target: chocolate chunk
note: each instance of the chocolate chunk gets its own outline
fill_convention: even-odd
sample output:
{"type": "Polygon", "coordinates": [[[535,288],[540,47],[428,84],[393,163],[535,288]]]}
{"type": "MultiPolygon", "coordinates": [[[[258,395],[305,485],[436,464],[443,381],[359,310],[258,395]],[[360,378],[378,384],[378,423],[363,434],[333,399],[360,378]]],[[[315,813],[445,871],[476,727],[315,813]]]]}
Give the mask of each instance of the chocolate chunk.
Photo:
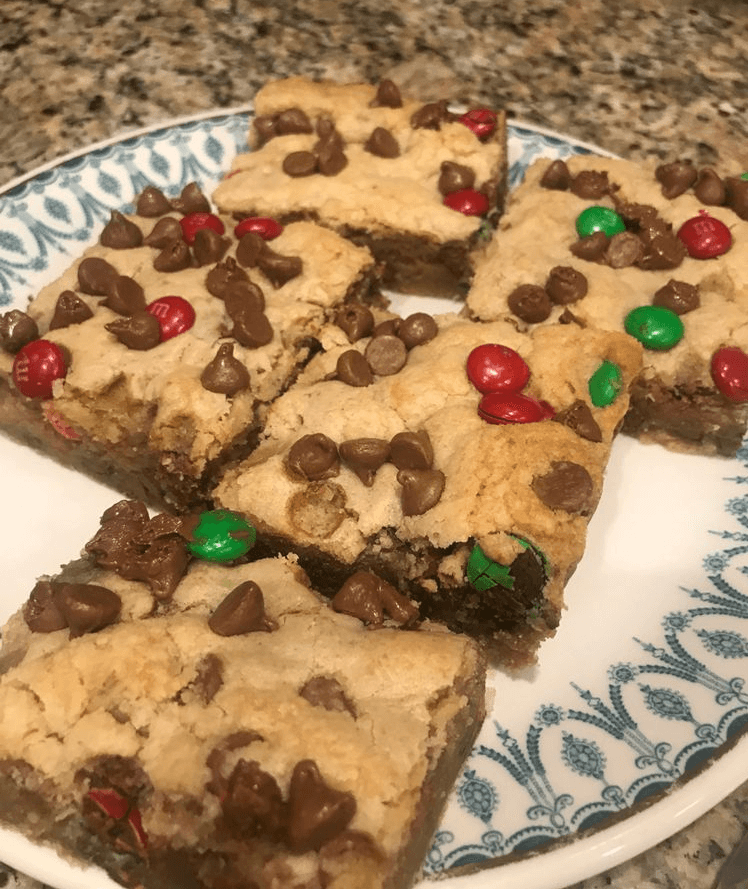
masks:
{"type": "Polygon", "coordinates": [[[87,257],[80,262],[77,272],[79,290],[86,294],[100,296],[107,295],[112,282],[119,274],[115,267],[105,259],[97,257],[87,257]]]}
{"type": "Polygon", "coordinates": [[[93,316],[93,312],[84,300],[71,290],[65,290],[58,297],[49,326],[49,330],[64,328],[84,321],[93,316]]]}
{"type": "Polygon", "coordinates": [[[56,603],[70,630],[71,639],[87,633],[96,632],[115,622],[120,615],[122,602],[118,594],[105,587],[92,584],[75,584],[61,583],[55,592],[56,603]]]}
{"type": "Polygon", "coordinates": [[[172,208],[186,216],[193,213],[211,213],[211,204],[195,182],[189,182],[182,190],[178,198],[171,200],[172,208]]]}
{"type": "Polygon", "coordinates": [[[534,477],[531,486],[536,495],[549,509],[584,515],[589,515],[592,508],[594,485],[589,472],[582,465],[569,461],[552,461],[549,472],[534,477]]]}
{"type": "Polygon", "coordinates": [[[546,169],[540,181],[540,186],[548,189],[557,190],[566,190],[571,186],[572,177],[569,169],[566,163],[562,160],[558,159],[553,161],[546,169]]]}
{"type": "Polygon", "coordinates": [[[168,273],[180,271],[188,268],[191,264],[191,254],[188,246],[183,240],[169,242],[153,260],[153,266],[156,271],[168,273]]]}
{"type": "Polygon", "coordinates": [[[612,187],[608,179],[608,175],[606,171],[582,170],[572,178],[569,187],[570,191],[577,196],[584,199],[595,200],[610,194],[612,187]]]}
{"type": "Polygon", "coordinates": [[[303,436],[294,443],[287,454],[285,461],[286,468],[293,476],[300,477],[309,481],[318,481],[337,476],[340,470],[339,458],[336,444],[327,436],[322,433],[311,433],[303,436]]]}
{"type": "Polygon", "coordinates": [[[366,141],[363,146],[366,151],[376,156],[388,159],[398,158],[400,154],[400,150],[398,142],[388,129],[381,127],[376,127],[372,132],[366,141]]]}
{"type": "Polygon", "coordinates": [[[590,235],[582,238],[571,245],[570,250],[572,254],[583,260],[594,262],[601,260],[603,257],[607,248],[609,240],[608,236],[602,231],[597,231],[590,235]]]}
{"type": "Polygon", "coordinates": [[[408,469],[425,470],[431,468],[434,456],[432,447],[428,433],[424,429],[417,432],[409,431],[398,433],[390,440],[390,460],[398,470],[408,469]]]}
{"type": "Polygon", "coordinates": [[[346,694],[342,685],[334,676],[317,675],[310,678],[299,690],[299,695],[315,707],[320,707],[329,711],[338,712],[348,712],[355,719],[357,715],[355,707],[346,694]]]}
{"type": "Polygon", "coordinates": [[[441,498],[445,484],[445,476],[441,471],[434,469],[403,469],[398,472],[397,479],[402,486],[401,497],[401,507],[404,516],[422,515],[438,503],[441,498]]]}
{"type": "Polygon", "coordinates": [[[577,400],[569,407],[556,413],[553,419],[569,428],[582,438],[594,442],[602,442],[602,433],[600,428],[593,416],[590,407],[583,401],[577,400]]]}
{"type": "Polygon", "coordinates": [[[453,120],[455,116],[449,112],[447,100],[438,100],[440,101],[426,104],[411,115],[410,124],[413,129],[423,128],[428,129],[439,130],[443,122],[453,120]]]}
{"type": "Polygon", "coordinates": [[[233,344],[225,343],[220,345],[216,355],[203,370],[200,378],[202,386],[209,391],[231,397],[238,392],[249,388],[250,380],[249,373],[244,364],[233,356],[233,344]]]}
{"type": "Polygon", "coordinates": [[[365,349],[364,356],[374,374],[386,376],[395,374],[404,367],[407,361],[407,349],[400,337],[388,335],[381,335],[371,338],[365,349]]]}
{"type": "Polygon", "coordinates": [[[145,351],[155,347],[160,342],[161,334],[161,328],[157,318],[148,312],[144,310],[129,316],[118,318],[106,324],[104,328],[114,335],[127,348],[140,351],[145,351]]]}
{"type": "Polygon", "coordinates": [[[209,227],[199,229],[196,233],[192,247],[193,254],[198,266],[202,266],[217,262],[223,258],[230,244],[230,239],[222,236],[213,229],[209,227]]]}
{"type": "Polygon", "coordinates": [[[235,308],[232,318],[233,324],[231,336],[244,347],[252,349],[261,347],[271,342],[274,335],[273,329],[268,318],[263,312],[250,308],[239,310],[235,308]]]}
{"type": "Polygon", "coordinates": [[[313,128],[308,116],[302,109],[295,107],[284,110],[276,115],[274,121],[274,131],[276,135],[304,134],[313,132],[313,128]]]}
{"type": "Polygon", "coordinates": [[[520,319],[529,323],[538,323],[547,319],[550,315],[552,307],[551,301],[544,288],[538,285],[524,284],[517,287],[508,295],[507,302],[509,309],[520,319]]]}
{"type": "Polygon", "coordinates": [[[726,200],[726,189],[724,184],[721,179],[713,169],[709,168],[705,168],[699,171],[696,182],[694,186],[694,194],[703,204],[720,206],[724,204],[726,200]]]}
{"type": "Polygon", "coordinates": [[[177,693],[176,698],[180,703],[187,703],[184,699],[185,692],[190,692],[194,694],[206,705],[211,702],[224,683],[224,665],[220,657],[213,653],[208,653],[197,663],[196,674],[192,681],[177,693]]]}
{"type": "Polygon", "coordinates": [[[160,249],[163,249],[175,241],[180,241],[184,238],[181,226],[179,222],[176,218],[169,216],[159,220],[149,234],[145,236],[143,241],[144,245],[160,249]]]}
{"type": "Polygon", "coordinates": [[[0,344],[10,354],[16,354],[23,346],[39,337],[38,327],[35,321],[27,313],[14,309],[0,316],[0,344]]]}
{"type": "Polygon", "coordinates": [[[642,259],[646,250],[640,238],[631,232],[624,231],[614,234],[610,239],[605,254],[605,258],[609,266],[617,269],[637,265],[642,259]]]}
{"type": "Polygon", "coordinates": [[[143,236],[139,227],[118,211],[112,211],[110,220],[103,229],[99,239],[101,244],[112,249],[128,249],[140,246],[143,241],[143,236]]]}
{"type": "Polygon", "coordinates": [[[686,191],[695,183],[697,176],[697,171],[690,161],[676,161],[671,163],[658,166],[655,171],[655,177],[660,183],[663,196],[669,199],[673,199],[686,191]]]}
{"type": "Polygon", "coordinates": [[[24,621],[32,632],[41,633],[48,633],[67,628],[67,620],[60,608],[55,593],[56,584],[49,581],[40,581],[36,583],[22,609],[24,621]]]}
{"type": "Polygon", "coordinates": [[[282,169],[284,173],[290,177],[295,178],[305,177],[316,173],[318,161],[317,155],[310,151],[302,150],[289,153],[284,159],[282,163],[282,169]]]}
{"type": "Polygon", "coordinates": [[[225,794],[221,800],[221,804],[224,818],[233,833],[245,839],[262,836],[278,839],[285,820],[285,808],[280,788],[274,778],[262,769],[256,761],[239,759],[228,780],[225,794]]]}
{"type": "Polygon", "coordinates": [[[123,275],[118,275],[111,281],[107,295],[102,301],[102,305],[121,315],[132,315],[145,310],[146,306],[145,294],[142,286],[129,276],[123,275]]]}
{"type": "Polygon", "coordinates": [[[338,836],[349,824],[356,812],[356,801],[351,793],[340,791],[329,786],[321,775],[315,761],[303,760],[294,767],[289,788],[288,811],[288,839],[291,850],[297,854],[314,850],[318,851],[324,844],[338,836]]]}
{"type": "Polygon", "coordinates": [[[402,100],[400,90],[392,80],[388,79],[382,79],[378,85],[375,97],[370,103],[370,107],[384,107],[397,108],[402,107],[402,100]]]}
{"type": "Polygon", "coordinates": [[[394,587],[370,571],[358,571],[349,577],[334,596],[331,603],[334,610],[354,616],[367,624],[378,626],[383,623],[385,615],[400,625],[410,624],[418,618],[418,609],[394,587]]]}
{"type": "Polygon", "coordinates": [[[366,486],[372,486],[377,470],[389,459],[391,449],[389,441],[376,438],[359,438],[342,442],[339,446],[339,454],[342,459],[356,474],[366,486]]]}
{"type": "Polygon", "coordinates": [[[567,305],[575,302],[586,295],[588,288],[588,284],[586,276],[571,266],[557,266],[552,268],[545,283],[544,289],[553,303],[560,305],[567,305]]]}
{"type": "Polygon", "coordinates": [[[339,357],[336,364],[336,376],[340,381],[352,386],[361,387],[370,385],[374,380],[373,372],[363,354],[354,349],[343,352],[339,357]]]}
{"type": "Polygon", "coordinates": [[[162,216],[171,211],[171,204],[161,190],[151,185],[145,187],[137,199],[136,204],[136,212],[139,216],[148,217],[155,217],[162,216]]]}
{"type": "Polygon", "coordinates": [[[243,284],[249,282],[249,278],[246,272],[237,263],[233,257],[229,257],[217,263],[215,267],[208,272],[205,279],[205,286],[209,293],[218,298],[223,299],[228,288],[236,284],[243,284]]]}
{"type": "Polygon", "coordinates": [[[336,325],[344,331],[351,343],[368,336],[372,333],[374,326],[374,316],[369,308],[359,303],[349,303],[337,312],[334,319],[336,325]]]}
{"type": "Polygon", "coordinates": [[[264,598],[261,589],[254,581],[248,580],[235,587],[221,602],[209,617],[208,624],[213,632],[221,636],[233,636],[259,631],[268,632],[277,628],[275,622],[268,618],[265,612],[264,598]]]}
{"type": "Polygon", "coordinates": [[[666,284],[655,292],[652,302],[653,305],[661,306],[669,309],[679,315],[692,311],[700,306],[700,296],[697,286],[671,278],[666,284]]]}
{"type": "Polygon", "coordinates": [[[475,173],[473,169],[467,166],[451,161],[443,161],[440,167],[440,173],[437,186],[441,194],[446,195],[464,189],[473,188],[475,181],[475,173]]]}
{"type": "Polygon", "coordinates": [[[655,236],[646,246],[644,255],[638,264],[640,268],[648,270],[665,270],[675,268],[680,265],[687,253],[684,243],[672,232],[655,236]]]}
{"type": "Polygon", "coordinates": [[[438,333],[438,325],[431,315],[421,312],[416,312],[402,320],[397,329],[397,335],[403,342],[408,350],[418,345],[424,344],[432,340],[438,333]]]}
{"type": "Polygon", "coordinates": [[[741,219],[748,220],[748,179],[744,179],[739,177],[727,177],[724,181],[726,196],[725,202],[741,219]]]}

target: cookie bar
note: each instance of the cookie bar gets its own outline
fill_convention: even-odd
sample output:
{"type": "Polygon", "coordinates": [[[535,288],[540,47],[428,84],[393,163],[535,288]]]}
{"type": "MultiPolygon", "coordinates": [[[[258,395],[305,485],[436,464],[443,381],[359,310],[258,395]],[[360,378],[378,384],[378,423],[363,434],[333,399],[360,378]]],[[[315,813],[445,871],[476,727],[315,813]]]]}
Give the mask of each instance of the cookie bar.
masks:
{"type": "Polygon", "coordinates": [[[286,388],[315,349],[318,330],[349,300],[367,299],[377,294],[374,258],[365,249],[346,242],[332,231],[301,220],[284,228],[271,220],[248,221],[241,227],[212,213],[205,197],[193,184],[172,200],[150,187],[141,194],[133,216],[113,213],[98,242],[33,299],[25,312],[7,312],[0,321],[0,427],[12,436],[113,485],[130,495],[183,510],[205,503],[216,469],[228,459],[251,451],[265,406],[286,388]]]}
{"type": "Polygon", "coordinates": [[[255,114],[249,138],[252,151],[238,155],[229,174],[212,194],[221,211],[239,215],[269,215],[281,220],[311,218],[370,248],[384,267],[384,283],[393,290],[437,296],[463,296],[472,273],[472,249],[493,223],[503,204],[506,185],[506,129],[504,113],[477,107],[463,114],[453,113],[445,101],[425,104],[402,96],[396,85],[387,79],[376,86],[365,84],[338,84],[295,77],[266,84],[255,96],[255,114]]]}
{"type": "Polygon", "coordinates": [[[260,444],[251,457],[225,473],[215,490],[216,504],[247,514],[262,538],[283,552],[293,549],[318,588],[331,597],[352,568],[372,570],[418,602],[421,615],[486,641],[494,659],[513,668],[533,662],[540,642],[554,633],[564,606],[564,587],[583,553],[587,524],[599,497],[610,446],[628,405],[627,391],[640,368],[640,345],[624,334],[582,329],[576,325],[548,325],[527,336],[509,322],[475,323],[450,314],[434,318],[420,313],[377,326],[372,335],[359,338],[324,332],[325,350],[313,359],[295,385],[270,408],[260,444]]]}
{"type": "Polygon", "coordinates": [[[312,588],[293,558],[224,560],[241,534],[241,518],[210,513],[183,522],[164,514],[150,518],[142,503],[124,500],[108,509],[82,560],[68,564],[58,576],[42,578],[4,629],[0,666],[0,712],[14,715],[0,724],[0,821],[40,843],[52,845],[77,862],[102,866],[117,883],[149,889],[276,889],[281,886],[324,886],[330,889],[407,889],[417,874],[448,793],[483,719],[485,666],[480,649],[468,639],[437,628],[369,627],[356,617],[335,611],[312,588]]]}
{"type": "Polygon", "coordinates": [[[527,327],[563,319],[580,325],[627,331],[645,346],[644,372],[633,388],[623,431],[677,450],[733,455],[742,442],[748,416],[748,183],[739,177],[721,177],[713,170],[682,162],[658,165],[581,155],[564,161],[537,160],[511,199],[496,236],[484,252],[466,303],[474,318],[486,320],[509,314],[527,327]]]}

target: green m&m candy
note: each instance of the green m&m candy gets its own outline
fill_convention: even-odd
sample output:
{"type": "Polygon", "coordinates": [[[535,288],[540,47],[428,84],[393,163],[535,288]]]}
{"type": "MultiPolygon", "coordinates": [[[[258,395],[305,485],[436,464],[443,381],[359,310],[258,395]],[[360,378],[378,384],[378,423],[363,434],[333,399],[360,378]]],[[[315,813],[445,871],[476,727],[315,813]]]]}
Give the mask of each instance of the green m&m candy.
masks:
{"type": "Polygon", "coordinates": [[[620,215],[613,210],[604,206],[594,205],[582,211],[576,219],[576,229],[580,238],[587,237],[601,231],[609,237],[625,231],[625,225],[620,215]]]}
{"type": "Polygon", "coordinates": [[[605,360],[592,375],[588,382],[588,389],[592,403],[597,407],[604,407],[613,403],[618,396],[623,385],[623,378],[621,370],[615,363],[605,360]]]}
{"type": "MultiPolygon", "coordinates": [[[[478,544],[475,544],[469,557],[466,569],[467,579],[474,588],[480,591],[484,591],[499,586],[509,590],[514,588],[515,580],[510,572],[511,566],[495,562],[486,555],[478,544]]],[[[547,576],[548,568],[548,562],[541,550],[527,540],[512,534],[512,536],[525,550],[530,549],[535,555],[547,576]]]]}
{"type": "Polygon", "coordinates": [[[192,532],[192,540],[188,542],[187,547],[191,554],[198,558],[215,562],[230,562],[246,554],[256,542],[256,529],[238,514],[224,508],[211,511],[203,512],[192,532]]]}
{"type": "Polygon", "coordinates": [[[640,342],[648,349],[658,351],[665,351],[673,347],[682,339],[684,332],[684,326],[680,317],[670,309],[663,306],[651,305],[642,305],[629,312],[625,319],[624,325],[626,332],[640,342]]]}

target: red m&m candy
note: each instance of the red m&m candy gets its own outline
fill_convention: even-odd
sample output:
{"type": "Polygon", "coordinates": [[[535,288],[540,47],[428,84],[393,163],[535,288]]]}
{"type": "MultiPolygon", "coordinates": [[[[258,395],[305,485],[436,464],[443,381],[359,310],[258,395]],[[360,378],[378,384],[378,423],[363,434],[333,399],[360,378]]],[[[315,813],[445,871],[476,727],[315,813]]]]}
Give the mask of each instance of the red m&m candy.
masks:
{"type": "Polygon", "coordinates": [[[738,347],[724,347],[717,350],[712,357],[710,368],[712,378],[719,391],[732,401],[739,402],[748,401],[748,354],[738,347]]]}
{"type": "Polygon", "coordinates": [[[474,189],[467,188],[455,191],[446,195],[443,201],[445,205],[468,216],[480,216],[486,214],[489,209],[489,200],[484,194],[474,189]]]}
{"type": "Polygon", "coordinates": [[[283,230],[283,226],[273,218],[267,217],[249,217],[240,221],[234,228],[234,233],[237,239],[250,232],[258,234],[266,241],[272,240],[279,236],[283,230]]]}
{"type": "Polygon", "coordinates": [[[223,235],[225,231],[225,226],[219,217],[214,214],[205,212],[194,212],[183,217],[180,221],[180,225],[182,229],[182,235],[185,242],[190,245],[194,243],[196,232],[205,228],[210,228],[220,235],[223,235]]]}
{"type": "Polygon", "coordinates": [[[65,378],[67,372],[67,368],[63,352],[57,344],[45,339],[37,339],[28,343],[17,352],[13,362],[12,377],[17,390],[24,396],[32,398],[51,398],[54,380],[65,378]]]}
{"type": "Polygon", "coordinates": [[[702,210],[698,215],[686,221],[680,228],[677,233],[678,238],[683,242],[690,256],[699,259],[707,259],[716,257],[723,254],[729,250],[732,244],[732,236],[728,227],[720,220],[710,216],[706,211],[702,210]]]}
{"type": "Polygon", "coordinates": [[[459,121],[469,128],[479,139],[486,139],[491,135],[496,127],[497,121],[497,116],[495,112],[491,110],[483,108],[471,110],[459,117],[459,121]]]}
{"type": "Polygon", "coordinates": [[[519,392],[528,382],[530,375],[529,367],[521,356],[514,349],[499,344],[487,343],[474,348],[468,356],[466,367],[469,380],[482,393],[503,391],[510,392],[519,392]]]}
{"type": "Polygon", "coordinates": [[[157,299],[146,306],[146,311],[157,318],[161,329],[160,341],[162,342],[180,334],[191,328],[195,321],[195,310],[189,302],[180,296],[171,295],[157,299]]]}
{"type": "Polygon", "coordinates": [[[501,392],[493,392],[482,395],[478,408],[479,416],[488,423],[499,424],[530,423],[550,419],[555,415],[555,411],[547,402],[530,397],[521,393],[501,392]]]}

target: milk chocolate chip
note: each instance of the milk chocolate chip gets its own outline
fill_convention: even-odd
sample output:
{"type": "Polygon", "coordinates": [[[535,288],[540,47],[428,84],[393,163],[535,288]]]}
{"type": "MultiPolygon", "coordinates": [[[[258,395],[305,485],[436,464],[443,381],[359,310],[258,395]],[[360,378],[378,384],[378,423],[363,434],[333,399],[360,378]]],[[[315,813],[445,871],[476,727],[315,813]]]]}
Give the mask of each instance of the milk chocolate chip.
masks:
{"type": "Polygon", "coordinates": [[[233,344],[225,343],[220,345],[216,355],[205,368],[200,377],[201,383],[206,390],[230,397],[245,389],[249,388],[250,380],[249,373],[244,364],[233,356],[233,344]]]}
{"type": "Polygon", "coordinates": [[[331,122],[326,122],[329,126],[324,127],[322,119],[318,125],[318,131],[321,137],[320,141],[315,146],[317,157],[317,169],[323,176],[334,176],[341,172],[347,165],[348,161],[343,149],[343,140],[331,122]]]}
{"type": "Polygon", "coordinates": [[[220,657],[213,653],[208,653],[196,664],[196,675],[186,686],[177,693],[175,697],[180,704],[186,704],[185,692],[190,692],[195,695],[206,705],[211,702],[224,683],[224,665],[220,657]]]}
{"type": "Polygon", "coordinates": [[[726,203],[742,220],[748,220],[748,179],[736,177],[727,177],[724,182],[726,193],[726,203]]]}
{"type": "Polygon", "coordinates": [[[219,262],[206,274],[205,285],[209,293],[217,298],[224,299],[227,290],[234,285],[249,283],[249,278],[246,272],[237,263],[233,257],[229,257],[219,262]]]}
{"type": "Polygon", "coordinates": [[[248,307],[244,310],[235,305],[232,310],[234,314],[232,316],[233,326],[231,332],[231,336],[244,347],[252,349],[261,347],[272,341],[274,334],[271,324],[264,312],[248,307]]]}
{"type": "Polygon", "coordinates": [[[254,581],[248,580],[235,587],[221,602],[208,619],[208,625],[213,632],[222,636],[232,636],[261,631],[268,632],[277,628],[275,622],[269,619],[265,612],[264,598],[261,589],[254,581]]]}
{"type": "Polygon", "coordinates": [[[140,351],[145,351],[155,347],[160,342],[161,330],[158,319],[147,311],[143,310],[129,316],[118,318],[106,324],[104,328],[114,335],[127,348],[140,351]]]}
{"type": "Polygon", "coordinates": [[[239,241],[236,254],[237,261],[243,266],[258,267],[268,279],[274,287],[278,288],[302,273],[303,269],[303,262],[300,257],[282,255],[271,249],[261,236],[254,232],[248,232],[243,235],[239,241]]]}
{"type": "Polygon", "coordinates": [[[296,493],[290,498],[287,508],[289,520],[297,530],[316,539],[324,539],[330,537],[346,518],[346,496],[342,486],[328,480],[320,482],[312,482],[296,493]]]}
{"type": "Polygon", "coordinates": [[[230,243],[230,239],[222,236],[211,228],[207,227],[198,230],[195,234],[194,242],[192,248],[194,256],[198,266],[202,266],[217,262],[223,258],[230,243]]]}
{"type": "Polygon", "coordinates": [[[56,603],[70,630],[70,637],[74,638],[84,634],[96,632],[115,622],[119,617],[122,603],[119,595],[105,587],[92,584],[75,584],[61,583],[55,592],[56,603]]]}
{"type": "Polygon", "coordinates": [[[372,486],[377,471],[390,457],[390,443],[386,440],[375,438],[359,438],[342,442],[338,448],[340,456],[366,486],[372,486]]]}
{"type": "Polygon", "coordinates": [[[364,144],[364,150],[376,156],[388,159],[397,158],[400,154],[400,150],[398,142],[388,129],[381,127],[376,127],[372,132],[364,144]]]}
{"type": "Polygon", "coordinates": [[[675,268],[680,265],[687,253],[685,243],[672,232],[658,234],[647,243],[644,255],[638,263],[640,268],[648,270],[663,270],[675,268]]]}
{"type": "Polygon", "coordinates": [[[80,323],[92,317],[93,313],[85,301],[80,298],[75,292],[66,289],[59,296],[56,302],[54,312],[49,325],[50,330],[63,328],[80,323]]]}
{"type": "Polygon", "coordinates": [[[551,301],[544,288],[538,285],[524,284],[517,287],[508,295],[507,302],[509,309],[520,319],[529,323],[538,323],[547,319],[550,315],[552,307],[551,301]]]}
{"type": "Polygon", "coordinates": [[[575,302],[586,295],[588,288],[588,284],[586,276],[571,266],[557,266],[552,268],[545,283],[544,289],[553,303],[560,305],[567,305],[575,302]]]}
{"type": "Polygon", "coordinates": [[[666,284],[655,292],[652,302],[653,305],[661,306],[669,309],[679,315],[692,311],[700,306],[700,298],[697,286],[681,281],[670,279],[666,284]]]}
{"type": "Polygon", "coordinates": [[[145,294],[142,286],[129,276],[119,275],[112,280],[106,297],[102,300],[102,304],[118,314],[123,315],[132,315],[145,310],[146,306],[145,294]]]}
{"type": "Polygon", "coordinates": [[[276,135],[304,134],[313,132],[312,124],[306,113],[301,108],[294,107],[284,110],[275,115],[274,122],[274,130],[276,135]]]}
{"type": "Polygon", "coordinates": [[[411,624],[418,616],[418,609],[404,596],[390,584],[371,572],[362,570],[351,575],[340,588],[331,601],[334,610],[354,616],[365,623],[377,626],[383,623],[385,615],[400,625],[411,624]]]}
{"type": "Polygon", "coordinates": [[[159,220],[151,231],[144,239],[144,245],[160,249],[164,248],[175,241],[181,241],[183,238],[182,228],[179,222],[176,218],[169,216],[159,220]]]}
{"type": "Polygon", "coordinates": [[[593,442],[602,442],[602,433],[600,428],[593,416],[590,407],[583,401],[577,400],[569,407],[556,413],[554,420],[570,428],[580,437],[593,442]]]}
{"type": "Polygon", "coordinates": [[[339,357],[336,364],[336,376],[342,382],[355,387],[364,387],[373,383],[374,377],[372,370],[363,354],[353,348],[342,353],[339,357]]]}
{"type": "Polygon", "coordinates": [[[297,854],[314,850],[318,851],[326,843],[338,836],[349,824],[356,812],[356,801],[352,794],[334,789],[327,784],[313,760],[302,760],[295,767],[290,780],[288,806],[288,839],[291,850],[297,854]]]}
{"type": "Polygon", "coordinates": [[[606,262],[613,268],[622,268],[636,265],[642,260],[645,250],[643,242],[635,234],[626,231],[614,234],[610,239],[605,254],[606,262]]]}
{"type": "Polygon", "coordinates": [[[535,476],[531,484],[532,489],[541,501],[550,509],[585,515],[591,511],[594,488],[592,479],[588,471],[581,465],[570,461],[553,461],[549,471],[542,475],[535,476]]]}
{"type": "Polygon", "coordinates": [[[317,155],[310,151],[302,150],[289,153],[284,159],[282,163],[282,169],[289,177],[298,178],[309,176],[317,172],[317,166],[318,160],[317,155]]]}
{"type": "Polygon", "coordinates": [[[107,295],[112,282],[119,274],[115,267],[105,259],[97,257],[87,257],[80,262],[77,272],[79,290],[86,294],[100,296],[107,295]]]}
{"type": "Polygon", "coordinates": [[[426,313],[418,312],[410,315],[401,321],[397,329],[397,335],[403,342],[408,350],[418,345],[425,344],[434,338],[438,333],[438,327],[433,317],[426,313]]]}
{"type": "Polygon", "coordinates": [[[422,515],[438,503],[441,498],[445,484],[445,476],[441,471],[434,469],[403,469],[398,472],[397,479],[402,486],[401,497],[401,507],[404,516],[422,515]]]}
{"type": "Polygon", "coordinates": [[[39,337],[38,327],[34,319],[24,312],[14,309],[0,316],[0,343],[7,352],[15,355],[23,346],[39,337]]]}
{"type": "Polygon", "coordinates": [[[112,249],[128,249],[140,246],[143,241],[143,236],[139,227],[118,211],[112,211],[110,220],[103,229],[99,239],[101,244],[112,249]]]}
{"type": "Polygon", "coordinates": [[[429,435],[424,429],[417,432],[405,432],[397,433],[390,441],[390,460],[399,470],[408,469],[425,470],[431,468],[434,455],[429,435]]]}
{"type": "Polygon", "coordinates": [[[392,80],[388,79],[382,79],[378,85],[375,97],[370,103],[370,107],[384,107],[397,108],[402,107],[402,100],[400,90],[392,80]]]}
{"type": "Polygon", "coordinates": [[[368,336],[372,333],[374,326],[374,316],[369,308],[359,303],[350,303],[341,308],[335,315],[335,324],[343,330],[351,343],[368,336]]]}
{"type": "Polygon", "coordinates": [[[724,204],[726,200],[726,189],[724,184],[721,179],[713,169],[709,168],[705,168],[699,171],[696,182],[694,186],[694,194],[703,204],[719,206],[724,204]]]}
{"type": "Polygon", "coordinates": [[[191,255],[189,246],[182,240],[169,242],[154,259],[153,264],[154,269],[160,272],[170,273],[180,271],[188,268],[191,264],[191,255]]]}
{"type": "Polygon", "coordinates": [[[178,198],[173,199],[171,202],[173,208],[184,215],[200,212],[211,213],[211,207],[208,200],[194,181],[186,185],[182,190],[178,198]]]}
{"type": "Polygon", "coordinates": [[[374,374],[386,376],[398,373],[407,362],[407,350],[405,345],[399,337],[390,335],[381,335],[371,338],[365,349],[364,356],[374,374]]]}
{"type": "Polygon", "coordinates": [[[346,694],[344,689],[340,682],[333,676],[318,675],[310,678],[299,690],[299,695],[315,707],[321,707],[329,711],[350,713],[355,719],[357,715],[355,706],[346,694]]]}
{"type": "Polygon", "coordinates": [[[285,462],[286,467],[292,475],[311,481],[318,481],[337,476],[340,470],[339,457],[336,444],[327,436],[322,433],[311,433],[303,436],[294,443],[287,454],[285,462]]]}
{"type": "Polygon", "coordinates": [[[574,176],[569,185],[570,191],[578,197],[590,200],[595,200],[603,197],[609,194],[611,190],[611,185],[608,180],[608,175],[606,171],[584,170],[574,176]]]}
{"type": "Polygon", "coordinates": [[[49,581],[40,581],[36,583],[22,609],[24,621],[32,632],[41,633],[48,633],[63,629],[67,626],[67,620],[59,607],[55,593],[56,584],[49,581]]]}
{"type": "Polygon", "coordinates": [[[473,188],[475,181],[475,172],[470,167],[450,161],[445,161],[441,163],[440,174],[438,181],[438,188],[441,194],[445,196],[456,191],[469,188],[473,188]]]}
{"type": "Polygon", "coordinates": [[[412,115],[410,120],[411,128],[416,129],[421,128],[439,130],[442,123],[452,120],[454,116],[449,112],[447,100],[439,100],[439,101],[425,104],[412,115]]]}
{"type": "Polygon", "coordinates": [[[559,159],[552,162],[545,171],[540,181],[541,187],[553,190],[566,190],[571,186],[572,177],[569,169],[567,165],[564,161],[559,159]]]}
{"type": "Polygon", "coordinates": [[[697,170],[690,161],[676,161],[671,163],[658,166],[655,171],[655,177],[660,184],[663,196],[669,199],[673,199],[684,193],[695,183],[697,176],[697,170]]]}
{"type": "Polygon", "coordinates": [[[226,788],[221,800],[222,811],[225,821],[234,834],[246,839],[258,836],[266,836],[278,841],[285,818],[285,806],[280,789],[275,779],[261,768],[255,760],[239,759],[228,779],[226,788]]]}
{"type": "Polygon", "coordinates": [[[171,211],[171,204],[162,191],[152,185],[148,185],[137,198],[136,207],[136,212],[139,216],[148,217],[155,217],[162,216],[171,211]]]}
{"type": "Polygon", "coordinates": [[[609,240],[608,236],[602,231],[597,231],[591,235],[583,237],[570,246],[571,253],[581,259],[588,261],[595,262],[602,259],[608,246],[609,240]]]}

